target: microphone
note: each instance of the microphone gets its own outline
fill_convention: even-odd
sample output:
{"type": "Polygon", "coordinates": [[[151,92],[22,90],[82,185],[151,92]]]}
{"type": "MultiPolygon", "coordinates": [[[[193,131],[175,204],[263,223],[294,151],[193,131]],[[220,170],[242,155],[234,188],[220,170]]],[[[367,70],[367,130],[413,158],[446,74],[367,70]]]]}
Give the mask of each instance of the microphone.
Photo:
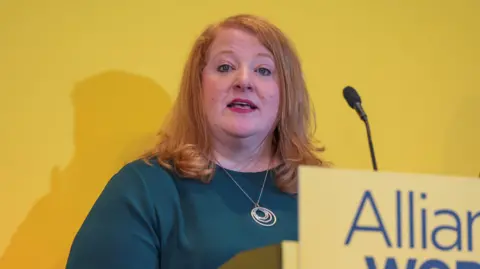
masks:
{"type": "Polygon", "coordinates": [[[343,95],[349,106],[356,111],[361,120],[365,123],[370,152],[372,164],[374,171],[378,170],[374,149],[371,133],[370,127],[367,115],[364,110],[362,106],[362,102],[360,96],[354,88],[350,86],[346,86],[343,90],[343,95]]]}

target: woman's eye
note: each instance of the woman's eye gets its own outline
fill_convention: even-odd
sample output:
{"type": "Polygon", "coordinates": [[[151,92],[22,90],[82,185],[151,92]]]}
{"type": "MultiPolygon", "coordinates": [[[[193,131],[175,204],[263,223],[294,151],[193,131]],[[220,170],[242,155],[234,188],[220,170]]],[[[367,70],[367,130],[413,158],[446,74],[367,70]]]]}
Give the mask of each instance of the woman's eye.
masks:
{"type": "Polygon", "coordinates": [[[264,76],[268,76],[271,75],[271,71],[269,69],[261,67],[262,68],[258,68],[257,71],[260,75],[264,76]]]}
{"type": "Polygon", "coordinates": [[[232,67],[230,65],[224,64],[222,65],[221,65],[216,69],[220,72],[226,72],[230,71],[232,67]]]}

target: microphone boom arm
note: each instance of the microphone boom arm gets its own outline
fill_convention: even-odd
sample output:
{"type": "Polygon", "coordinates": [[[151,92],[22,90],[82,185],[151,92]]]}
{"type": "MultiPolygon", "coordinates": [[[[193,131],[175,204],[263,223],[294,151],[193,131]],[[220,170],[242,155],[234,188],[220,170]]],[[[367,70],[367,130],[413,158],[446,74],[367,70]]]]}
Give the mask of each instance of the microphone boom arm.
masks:
{"type": "Polygon", "coordinates": [[[376,171],[378,170],[376,158],[374,148],[371,132],[370,125],[367,117],[362,121],[364,121],[366,128],[368,141],[371,158],[371,161],[373,166],[373,170],[376,171]]]}

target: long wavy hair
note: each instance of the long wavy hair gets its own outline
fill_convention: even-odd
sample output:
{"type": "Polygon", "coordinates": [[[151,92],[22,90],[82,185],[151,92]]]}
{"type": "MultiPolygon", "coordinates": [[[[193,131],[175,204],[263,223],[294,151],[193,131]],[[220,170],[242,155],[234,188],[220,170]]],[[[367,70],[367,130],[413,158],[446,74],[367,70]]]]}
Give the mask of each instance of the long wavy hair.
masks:
{"type": "Polygon", "coordinates": [[[316,146],[314,135],[316,127],[315,115],[305,83],[299,58],[292,44],[282,31],[265,19],[252,15],[241,14],[229,17],[215,24],[208,26],[196,40],[185,65],[178,96],[173,106],[171,113],[159,135],[159,141],[153,149],[143,156],[146,161],[154,159],[162,166],[176,173],[181,177],[196,179],[206,183],[210,182],[215,172],[215,164],[209,157],[212,153],[212,145],[205,113],[202,104],[202,71],[206,64],[207,53],[219,29],[232,28],[243,30],[255,35],[258,39],[272,54],[279,73],[280,101],[276,127],[273,132],[273,147],[281,162],[274,171],[276,185],[284,192],[297,193],[298,165],[329,166],[319,155],[325,148],[316,146]]]}

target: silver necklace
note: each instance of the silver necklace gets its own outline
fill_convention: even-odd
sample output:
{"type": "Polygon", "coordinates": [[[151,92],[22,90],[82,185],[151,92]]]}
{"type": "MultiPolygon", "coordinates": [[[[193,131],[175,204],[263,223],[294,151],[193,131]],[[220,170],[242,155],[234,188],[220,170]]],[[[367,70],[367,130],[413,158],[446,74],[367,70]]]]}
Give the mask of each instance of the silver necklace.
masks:
{"type": "Polygon", "coordinates": [[[222,168],[229,177],[238,187],[245,195],[254,205],[253,209],[251,211],[251,216],[255,222],[263,226],[267,226],[267,227],[275,225],[277,220],[276,215],[269,209],[265,207],[260,206],[260,201],[265,185],[269,170],[267,169],[260,193],[256,203],[246,192],[235,180],[226,170],[223,166],[222,168]]]}

